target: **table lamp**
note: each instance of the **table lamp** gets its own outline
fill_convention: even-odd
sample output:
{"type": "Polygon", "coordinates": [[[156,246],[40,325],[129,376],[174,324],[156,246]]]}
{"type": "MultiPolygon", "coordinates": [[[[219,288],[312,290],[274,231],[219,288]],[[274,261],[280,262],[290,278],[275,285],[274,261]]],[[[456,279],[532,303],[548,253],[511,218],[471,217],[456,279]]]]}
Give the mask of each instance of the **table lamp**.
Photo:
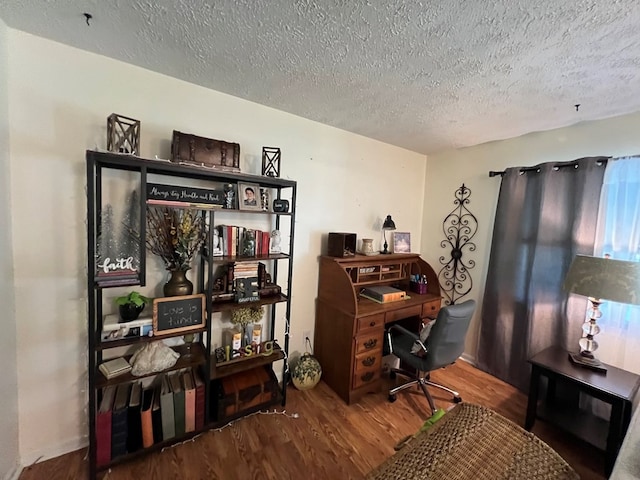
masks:
{"type": "Polygon", "coordinates": [[[382,227],[384,239],[384,244],[382,254],[387,254],[391,253],[388,249],[388,245],[386,237],[386,231],[389,231],[397,229],[396,228],[395,224],[391,217],[391,215],[387,215],[382,227]]]}
{"type": "Polygon", "coordinates": [[[565,278],[563,289],[569,292],[589,297],[592,306],[589,310],[589,318],[582,326],[584,336],[579,341],[581,351],[577,354],[569,352],[569,358],[573,363],[599,371],[606,372],[606,367],[592,354],[598,348],[598,344],[593,337],[601,331],[596,320],[602,316],[599,307],[604,299],[620,303],[640,305],[640,262],[625,261],[582,255],[577,255],[574,259],[565,278]]]}

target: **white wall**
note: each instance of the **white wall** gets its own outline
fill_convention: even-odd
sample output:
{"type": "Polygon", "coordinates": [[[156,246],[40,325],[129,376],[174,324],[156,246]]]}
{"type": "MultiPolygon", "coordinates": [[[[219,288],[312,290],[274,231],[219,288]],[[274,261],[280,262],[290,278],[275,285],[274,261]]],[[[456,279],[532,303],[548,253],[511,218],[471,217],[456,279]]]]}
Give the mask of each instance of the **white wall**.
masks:
{"type": "Polygon", "coordinates": [[[415,245],[420,245],[422,214],[421,202],[426,168],[424,156],[187,83],[14,30],[9,30],[10,152],[15,279],[15,295],[18,344],[18,378],[20,402],[20,452],[23,465],[42,455],[49,458],[86,444],[86,296],[85,277],[86,253],[84,149],[106,146],[106,117],[114,112],[141,120],[141,155],[149,158],[158,155],[168,159],[172,129],[240,143],[243,172],[259,174],[261,146],[279,146],[282,150],[282,177],[298,180],[298,195],[292,311],[292,350],[304,351],[301,332],[314,329],[318,266],[323,239],[329,231],[348,231],[379,240],[382,217],[391,213],[398,227],[413,234],[415,245]]]}
{"type": "Polygon", "coordinates": [[[448,259],[450,251],[440,248],[440,242],[445,238],[442,229],[442,223],[447,214],[453,210],[454,191],[463,183],[471,190],[469,209],[478,219],[479,227],[474,240],[477,250],[467,256],[476,262],[476,266],[470,272],[473,282],[472,292],[465,298],[474,298],[480,302],[467,339],[465,353],[471,360],[475,360],[480,322],[480,312],[489,258],[495,210],[500,186],[500,177],[488,178],[489,170],[500,171],[512,166],[528,166],[550,161],[567,161],[586,156],[619,156],[640,154],[640,112],[600,121],[588,122],[565,128],[535,133],[512,139],[488,143],[473,147],[445,152],[428,157],[424,206],[425,216],[423,226],[422,249],[425,259],[440,271],[439,256],[443,255],[448,259]]]}
{"type": "Polygon", "coordinates": [[[0,19],[0,227],[0,303],[2,311],[0,318],[2,329],[0,336],[0,364],[3,370],[0,376],[0,396],[3,412],[0,416],[0,478],[10,478],[16,471],[18,464],[18,397],[16,361],[16,323],[14,307],[13,267],[11,235],[11,212],[9,147],[8,69],[8,29],[0,19]]]}

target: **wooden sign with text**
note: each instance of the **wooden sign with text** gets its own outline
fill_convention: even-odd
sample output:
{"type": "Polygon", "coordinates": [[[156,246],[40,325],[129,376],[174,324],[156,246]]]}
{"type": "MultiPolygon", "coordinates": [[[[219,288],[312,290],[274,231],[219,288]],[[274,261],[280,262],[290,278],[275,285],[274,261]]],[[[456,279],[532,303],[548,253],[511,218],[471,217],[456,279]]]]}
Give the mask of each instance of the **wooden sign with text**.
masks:
{"type": "Polygon", "coordinates": [[[191,187],[187,187],[148,183],[147,186],[147,199],[149,203],[164,204],[171,204],[174,202],[196,205],[217,206],[221,207],[224,203],[224,191],[220,190],[204,189],[191,187]]]}

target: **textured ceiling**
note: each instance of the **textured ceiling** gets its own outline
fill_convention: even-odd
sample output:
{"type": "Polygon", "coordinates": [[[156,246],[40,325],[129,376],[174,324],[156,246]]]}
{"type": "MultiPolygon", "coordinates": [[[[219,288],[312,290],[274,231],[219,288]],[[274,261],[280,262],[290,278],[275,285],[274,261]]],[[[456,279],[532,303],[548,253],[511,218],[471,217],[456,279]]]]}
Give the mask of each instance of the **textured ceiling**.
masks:
{"type": "Polygon", "coordinates": [[[134,1],[122,0],[0,0],[0,16],[8,26],[123,61],[418,152],[430,153],[640,110],[640,6],[637,0],[494,0],[399,1],[395,0],[178,0],[134,1]],[[85,22],[83,11],[94,15],[89,27],[85,22]],[[578,113],[572,105],[581,104],[578,113]]]}

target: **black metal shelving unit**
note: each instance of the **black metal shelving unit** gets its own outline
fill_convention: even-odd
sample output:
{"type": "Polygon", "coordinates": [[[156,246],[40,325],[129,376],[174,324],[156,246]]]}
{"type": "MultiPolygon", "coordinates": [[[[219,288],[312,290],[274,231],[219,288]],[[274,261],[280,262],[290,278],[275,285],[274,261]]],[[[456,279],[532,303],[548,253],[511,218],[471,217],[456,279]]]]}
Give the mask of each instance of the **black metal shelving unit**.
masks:
{"type": "MultiPolygon", "coordinates": [[[[233,418],[221,421],[210,418],[210,405],[213,400],[210,385],[212,380],[284,359],[282,381],[277,399],[272,402],[232,416],[236,418],[276,403],[286,404],[287,366],[291,309],[291,294],[297,182],[285,179],[223,171],[209,168],[178,164],[162,160],[153,160],[125,154],[87,150],[86,155],[87,191],[87,252],[88,266],[87,283],[88,299],[89,467],[90,479],[96,478],[97,474],[123,462],[192,437],[199,432],[190,432],[179,438],[161,442],[149,447],[114,458],[106,465],[97,466],[96,419],[102,387],[135,381],[140,378],[128,374],[107,380],[98,369],[105,352],[113,348],[140,345],[167,337],[148,337],[102,342],[100,336],[103,324],[103,291],[111,286],[98,285],[96,280],[97,262],[96,244],[100,222],[103,197],[103,174],[107,169],[139,173],[139,198],[140,218],[137,226],[141,240],[146,236],[147,181],[151,174],[197,182],[199,187],[206,186],[207,182],[229,184],[250,183],[275,190],[275,199],[286,199],[290,201],[290,211],[281,213],[231,209],[215,210],[203,210],[208,217],[209,233],[206,243],[207,251],[211,252],[213,245],[212,227],[216,225],[216,218],[224,212],[250,216],[271,215],[273,228],[281,229],[281,217],[288,219],[289,247],[288,252],[246,258],[226,256],[207,257],[200,254],[199,278],[194,283],[194,292],[206,294],[206,327],[196,332],[203,334],[194,354],[187,359],[180,358],[177,364],[167,372],[198,365],[205,374],[205,430],[219,427],[233,418]],[[257,303],[270,309],[270,339],[276,339],[276,309],[278,304],[285,304],[285,328],[282,345],[276,344],[272,356],[253,358],[227,365],[215,365],[215,360],[211,354],[212,314],[244,307],[248,304],[226,303],[213,303],[212,296],[215,266],[220,264],[247,261],[271,262],[272,282],[278,284],[279,262],[284,260],[287,264],[285,272],[286,290],[279,295],[263,298],[257,303]]],[[[118,286],[144,286],[146,282],[146,248],[144,241],[140,241],[140,262],[138,279],[118,286]]]]}

